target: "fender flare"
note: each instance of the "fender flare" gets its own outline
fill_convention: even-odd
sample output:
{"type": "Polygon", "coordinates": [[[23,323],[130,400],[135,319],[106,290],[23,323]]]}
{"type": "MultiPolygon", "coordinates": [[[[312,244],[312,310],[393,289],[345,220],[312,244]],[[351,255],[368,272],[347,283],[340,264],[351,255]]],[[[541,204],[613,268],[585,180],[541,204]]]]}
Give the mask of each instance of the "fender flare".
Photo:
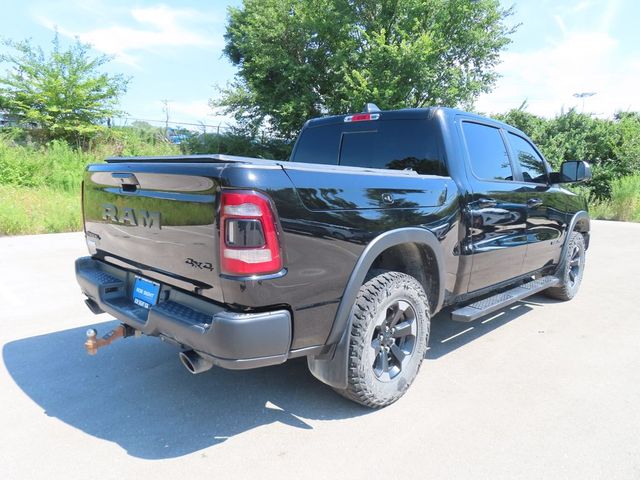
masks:
{"type": "Polygon", "coordinates": [[[556,272],[560,271],[563,266],[567,251],[569,243],[569,239],[571,234],[575,229],[578,222],[582,220],[586,220],[587,226],[587,232],[591,231],[590,230],[590,218],[587,211],[581,210],[574,214],[570,221],[566,231],[567,232],[566,237],[561,250],[560,259],[556,272]]]}
{"type": "Polygon", "coordinates": [[[441,244],[433,233],[425,228],[407,227],[386,232],[373,239],[367,246],[359,258],[352,272],[348,281],[337,311],[331,331],[325,345],[335,345],[333,351],[326,354],[307,357],[309,369],[314,376],[323,382],[335,388],[342,389],[347,387],[348,348],[349,334],[351,327],[351,312],[359,291],[372,264],[381,253],[391,247],[407,243],[413,243],[425,245],[433,252],[436,260],[439,280],[438,296],[433,314],[440,309],[444,300],[445,281],[444,258],[441,244]]]}

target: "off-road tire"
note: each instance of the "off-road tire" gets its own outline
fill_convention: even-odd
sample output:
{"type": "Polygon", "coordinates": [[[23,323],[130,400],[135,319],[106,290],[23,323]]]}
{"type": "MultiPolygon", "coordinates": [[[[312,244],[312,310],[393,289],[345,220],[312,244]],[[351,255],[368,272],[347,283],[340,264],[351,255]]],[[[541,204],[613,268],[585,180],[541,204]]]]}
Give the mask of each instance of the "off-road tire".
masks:
{"type": "Polygon", "coordinates": [[[430,326],[430,316],[427,296],[422,286],[414,277],[398,272],[386,272],[378,274],[367,281],[360,289],[351,313],[351,326],[349,342],[347,383],[347,389],[335,389],[338,393],[351,400],[371,408],[380,408],[394,403],[405,393],[417,375],[427,348],[430,326]],[[411,325],[411,333],[405,337],[394,338],[408,329],[407,324],[411,325]],[[391,342],[390,347],[375,348],[382,342],[385,346],[391,342]],[[396,364],[385,373],[384,367],[392,365],[395,360],[396,364]],[[402,312],[396,322],[389,321],[397,318],[396,311],[402,312]],[[401,362],[397,358],[409,351],[401,362]],[[384,327],[392,325],[396,326],[385,331],[384,327]],[[385,361],[382,355],[387,355],[385,361]]]}
{"type": "Polygon", "coordinates": [[[569,244],[559,270],[556,274],[560,280],[559,284],[544,291],[545,295],[558,300],[566,301],[570,300],[577,294],[582,280],[585,264],[585,244],[583,235],[579,232],[573,231],[568,240],[569,244]]]}

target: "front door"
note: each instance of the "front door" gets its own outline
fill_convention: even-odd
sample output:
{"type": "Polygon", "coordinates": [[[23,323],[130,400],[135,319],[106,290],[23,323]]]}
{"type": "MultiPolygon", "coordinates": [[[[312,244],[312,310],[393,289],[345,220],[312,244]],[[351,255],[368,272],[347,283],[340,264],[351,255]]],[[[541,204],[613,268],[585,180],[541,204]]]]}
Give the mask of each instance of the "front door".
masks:
{"type": "Polygon", "coordinates": [[[563,241],[566,228],[566,197],[558,187],[550,185],[548,179],[549,170],[543,158],[529,141],[516,133],[510,132],[506,135],[515,162],[522,189],[527,192],[527,232],[528,244],[523,267],[525,273],[532,272],[544,267],[556,264],[559,259],[561,242],[563,241]]]}

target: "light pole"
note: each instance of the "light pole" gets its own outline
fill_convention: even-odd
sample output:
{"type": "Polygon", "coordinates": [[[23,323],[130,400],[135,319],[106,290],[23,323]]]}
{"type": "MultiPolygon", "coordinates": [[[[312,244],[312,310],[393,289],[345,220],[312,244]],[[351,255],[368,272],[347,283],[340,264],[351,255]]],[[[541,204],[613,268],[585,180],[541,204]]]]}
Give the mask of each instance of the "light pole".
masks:
{"type": "Polygon", "coordinates": [[[584,113],[585,99],[593,96],[598,92],[582,92],[578,93],[574,93],[573,96],[576,98],[582,99],[582,113],[584,113]]]}

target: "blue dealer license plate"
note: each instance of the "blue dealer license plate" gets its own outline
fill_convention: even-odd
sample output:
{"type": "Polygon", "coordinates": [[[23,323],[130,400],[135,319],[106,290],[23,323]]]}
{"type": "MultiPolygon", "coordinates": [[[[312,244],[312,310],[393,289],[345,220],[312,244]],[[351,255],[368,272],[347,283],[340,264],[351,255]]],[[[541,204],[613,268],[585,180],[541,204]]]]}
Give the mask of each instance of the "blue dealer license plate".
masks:
{"type": "Polygon", "coordinates": [[[136,277],[133,290],[133,302],[138,305],[147,309],[156,304],[160,289],[160,284],[140,277],[136,277]]]}

